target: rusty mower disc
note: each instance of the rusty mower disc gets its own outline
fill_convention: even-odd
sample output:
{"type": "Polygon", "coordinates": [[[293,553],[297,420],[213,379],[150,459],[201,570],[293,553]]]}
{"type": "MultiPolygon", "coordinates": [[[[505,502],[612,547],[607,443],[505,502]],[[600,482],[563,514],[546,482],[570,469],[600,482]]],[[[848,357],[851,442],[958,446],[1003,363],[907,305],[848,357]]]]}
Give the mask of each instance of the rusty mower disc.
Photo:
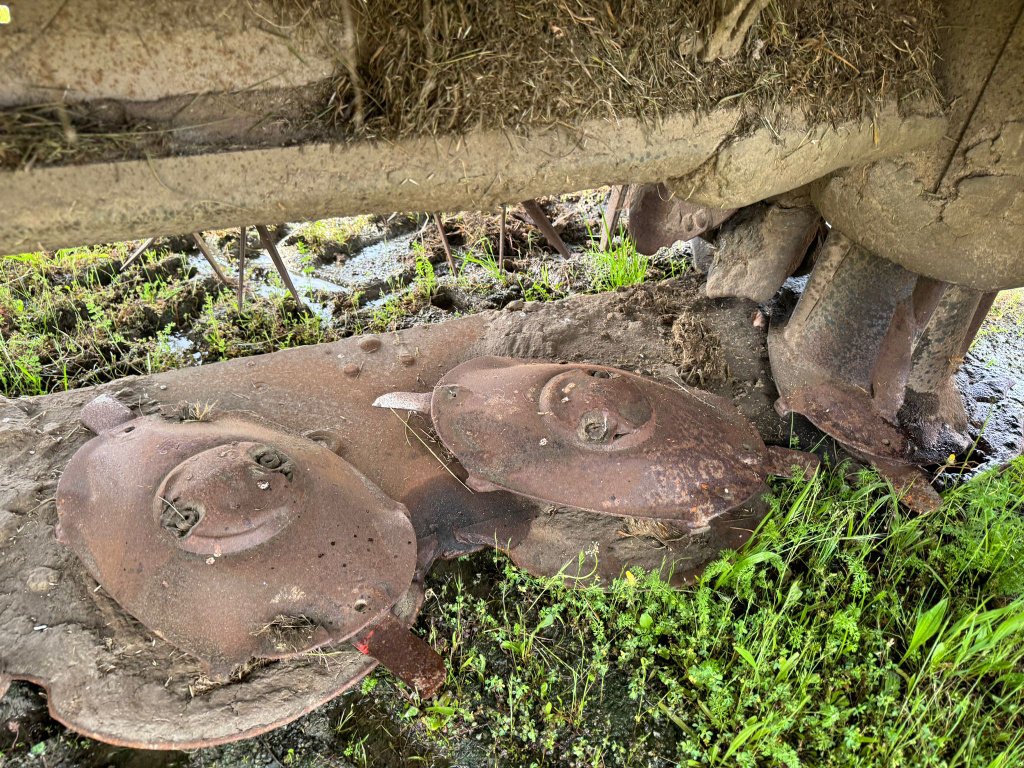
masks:
{"type": "Polygon", "coordinates": [[[711,519],[746,502],[764,489],[763,479],[769,470],[768,450],[752,425],[727,401],[710,393],[669,387],[618,369],[594,365],[567,365],[488,357],[466,362],[447,373],[433,390],[430,413],[439,437],[471,474],[468,484],[479,490],[503,489],[544,501],[617,516],[635,516],[676,522],[693,529],[703,529],[711,519]]]}
{"type": "Polygon", "coordinates": [[[346,461],[321,444],[231,415],[208,422],[169,423],[157,418],[136,419],[102,433],[77,451],[60,480],[57,496],[61,540],[81,559],[90,573],[120,605],[153,632],[221,672],[254,658],[282,658],[346,639],[383,617],[412,585],[416,558],[416,537],[404,506],[390,499],[346,461]]]}

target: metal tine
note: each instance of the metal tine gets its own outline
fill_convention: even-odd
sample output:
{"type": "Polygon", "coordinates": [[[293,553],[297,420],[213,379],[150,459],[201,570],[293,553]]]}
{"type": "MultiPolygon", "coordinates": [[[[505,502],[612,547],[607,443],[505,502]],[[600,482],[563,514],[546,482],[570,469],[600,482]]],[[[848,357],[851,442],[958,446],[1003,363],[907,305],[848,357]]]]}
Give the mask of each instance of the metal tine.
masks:
{"type": "Polygon", "coordinates": [[[192,236],[197,246],[212,268],[220,281],[228,286],[233,286],[232,282],[227,276],[215,259],[206,242],[200,232],[193,232],[192,236]]]}
{"type": "Polygon", "coordinates": [[[246,225],[240,226],[239,251],[239,261],[237,285],[237,300],[239,312],[242,310],[244,303],[244,294],[246,243],[246,225]]]}
{"type": "Polygon", "coordinates": [[[599,250],[603,252],[607,251],[614,237],[625,201],[629,191],[629,185],[620,185],[613,187],[607,206],[603,223],[599,250]]]}
{"type": "Polygon", "coordinates": [[[121,265],[120,272],[122,272],[126,269],[140,257],[147,250],[154,244],[156,237],[150,237],[134,250],[125,262],[121,265]]]}
{"type": "Polygon", "coordinates": [[[444,229],[440,213],[434,212],[432,215],[442,243],[451,274],[455,276],[456,274],[451,247],[444,229]]]}
{"type": "Polygon", "coordinates": [[[267,250],[269,255],[284,283],[298,305],[301,311],[305,313],[312,313],[302,298],[296,288],[293,281],[266,225],[259,224],[255,226],[263,247],[267,250]]]}
{"type": "Polygon", "coordinates": [[[535,199],[531,199],[520,202],[523,208],[536,227],[540,230],[551,247],[555,249],[564,259],[569,259],[571,255],[567,247],[535,199]]]}

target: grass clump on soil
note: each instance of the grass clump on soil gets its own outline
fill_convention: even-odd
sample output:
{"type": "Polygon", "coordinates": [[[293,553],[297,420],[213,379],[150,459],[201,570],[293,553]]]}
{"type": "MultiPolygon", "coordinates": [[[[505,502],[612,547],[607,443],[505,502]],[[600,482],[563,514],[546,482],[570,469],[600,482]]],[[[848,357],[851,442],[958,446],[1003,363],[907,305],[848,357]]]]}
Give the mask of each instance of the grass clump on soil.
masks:
{"type": "Polygon", "coordinates": [[[202,288],[177,281],[188,269],[184,259],[151,249],[129,273],[121,274],[119,268],[129,249],[128,243],[110,246],[60,250],[50,254],[32,253],[0,257],[0,393],[7,395],[38,394],[90,384],[128,374],[180,366],[169,343],[173,326],[201,300],[202,288]]]}
{"type": "Polygon", "coordinates": [[[628,572],[608,590],[530,577],[496,556],[497,579],[444,577],[432,587],[440,596],[429,617],[430,642],[449,660],[450,675],[440,700],[413,707],[406,715],[433,743],[455,745],[472,733],[484,738],[488,758],[504,764],[564,765],[893,766],[1011,766],[1024,760],[1024,531],[1024,459],[1001,474],[989,473],[950,493],[940,512],[912,518],[901,510],[892,489],[872,473],[827,472],[812,480],[779,482],[770,498],[770,513],[748,546],[713,563],[693,587],[677,590],[644,573],[628,572]]]}
{"type": "Polygon", "coordinates": [[[342,331],[324,325],[318,318],[302,314],[283,291],[275,295],[248,297],[243,312],[238,312],[235,292],[211,277],[201,278],[189,258],[160,249],[149,250],[123,273],[120,267],[133,246],[129,242],[111,245],[0,257],[0,394],[6,396],[37,395],[105,382],[127,375],[153,373],[199,362],[212,361],[334,339],[342,331]]]}
{"type": "Polygon", "coordinates": [[[632,239],[624,236],[618,239],[605,251],[593,246],[586,254],[593,290],[597,292],[615,290],[619,288],[644,282],[651,262],[647,256],[638,252],[632,239]]]}
{"type": "Polygon", "coordinates": [[[323,252],[335,248],[344,247],[355,237],[369,226],[373,218],[367,215],[335,219],[326,219],[314,221],[304,224],[297,230],[296,235],[303,248],[310,248],[323,252]]]}

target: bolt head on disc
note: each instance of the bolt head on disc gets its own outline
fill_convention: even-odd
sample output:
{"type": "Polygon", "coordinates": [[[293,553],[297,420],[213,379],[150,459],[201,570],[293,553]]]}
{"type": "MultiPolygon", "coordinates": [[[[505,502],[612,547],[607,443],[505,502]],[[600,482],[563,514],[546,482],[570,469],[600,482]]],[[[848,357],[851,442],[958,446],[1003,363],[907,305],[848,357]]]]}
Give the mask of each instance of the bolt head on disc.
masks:
{"type": "Polygon", "coordinates": [[[622,370],[596,365],[567,365],[488,357],[466,362],[447,373],[434,389],[430,414],[441,441],[469,471],[472,484],[481,489],[497,487],[551,503],[620,516],[648,517],[677,522],[702,529],[714,517],[740,505],[762,490],[766,467],[766,449],[758,433],[727,401],[709,393],[665,386],[622,370]]]}
{"type": "Polygon", "coordinates": [[[405,507],[389,498],[347,462],[322,445],[233,415],[207,423],[171,423],[158,419],[136,419],[93,439],[75,454],[59,482],[57,500],[61,536],[93,576],[120,605],[156,634],[219,669],[254,658],[280,658],[346,639],[382,616],[411,587],[416,557],[415,535],[405,507]]]}

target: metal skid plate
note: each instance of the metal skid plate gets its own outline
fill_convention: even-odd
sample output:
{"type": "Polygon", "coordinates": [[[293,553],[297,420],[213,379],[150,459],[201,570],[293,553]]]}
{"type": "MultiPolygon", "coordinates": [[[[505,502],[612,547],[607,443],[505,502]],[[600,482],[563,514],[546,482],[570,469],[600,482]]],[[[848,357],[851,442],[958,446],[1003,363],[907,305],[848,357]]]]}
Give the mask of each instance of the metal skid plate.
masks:
{"type": "Polygon", "coordinates": [[[319,443],[232,416],[205,422],[170,423],[158,417],[133,420],[102,433],[74,455],[58,486],[59,535],[103,587],[125,609],[161,637],[224,672],[253,658],[280,658],[344,640],[390,610],[412,583],[416,559],[415,534],[404,507],[388,498],[344,460],[319,443]]]}
{"type": "Polygon", "coordinates": [[[756,503],[723,514],[713,519],[705,531],[689,535],[659,521],[616,517],[577,509],[555,508],[533,520],[527,536],[507,552],[516,565],[530,572],[562,577],[569,584],[609,584],[629,567],[655,573],[673,585],[681,586],[693,583],[708,563],[720,557],[723,551],[740,549],[751,536],[766,512],[765,504],[756,503]]]}
{"type": "Polygon", "coordinates": [[[469,485],[479,490],[506,489],[538,500],[619,516],[636,516],[668,521],[701,530],[717,515],[736,507],[762,491],[766,468],[766,448],[756,430],[724,399],[702,392],[668,387],[618,369],[594,365],[564,365],[485,356],[465,363],[445,375],[434,389],[430,412],[440,439],[470,473],[469,485]]]}

